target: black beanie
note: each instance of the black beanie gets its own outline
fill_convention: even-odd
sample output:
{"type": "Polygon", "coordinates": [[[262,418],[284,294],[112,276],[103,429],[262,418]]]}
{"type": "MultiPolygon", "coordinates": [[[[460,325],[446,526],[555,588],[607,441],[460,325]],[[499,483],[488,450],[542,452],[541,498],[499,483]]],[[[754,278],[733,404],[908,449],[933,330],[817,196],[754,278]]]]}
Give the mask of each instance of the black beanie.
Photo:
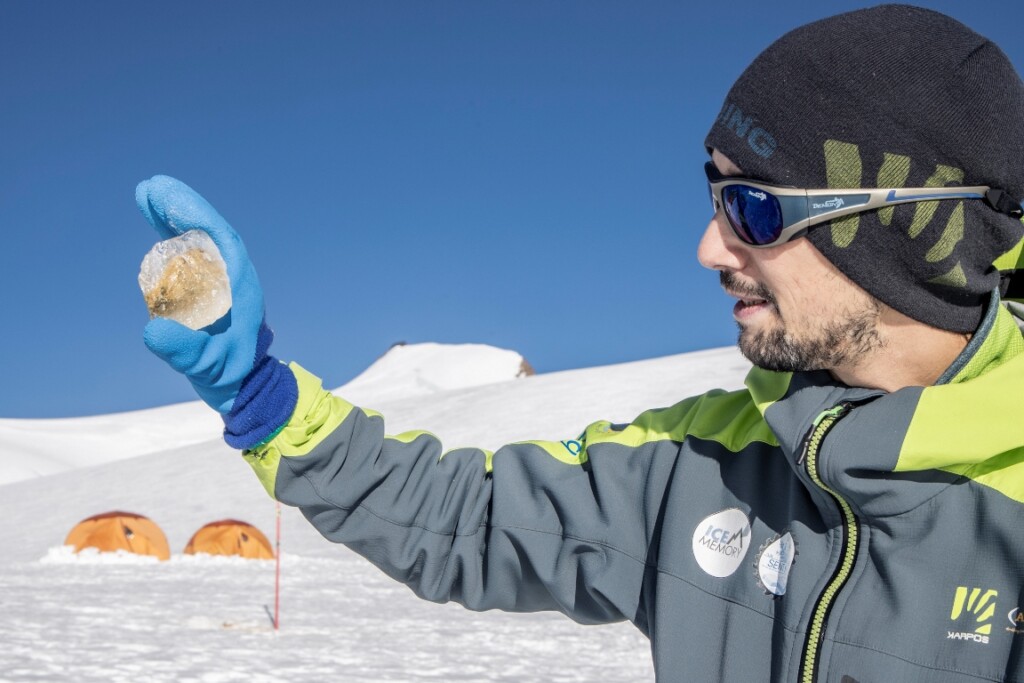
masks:
{"type": "MultiPolygon", "coordinates": [[[[1024,85],[1005,54],[994,44],[952,18],[933,11],[904,5],[885,5],[834,16],[790,31],[760,54],[735,83],[705,141],[707,149],[717,149],[739,166],[745,177],[803,188],[898,187],[985,185],[1005,191],[1016,202],[1024,196],[1024,85]]],[[[807,236],[815,247],[850,279],[890,307],[931,326],[958,332],[975,331],[990,293],[999,285],[999,275],[991,263],[1024,237],[1024,224],[978,200],[946,200],[907,204],[848,216],[811,229],[807,236]]]]}

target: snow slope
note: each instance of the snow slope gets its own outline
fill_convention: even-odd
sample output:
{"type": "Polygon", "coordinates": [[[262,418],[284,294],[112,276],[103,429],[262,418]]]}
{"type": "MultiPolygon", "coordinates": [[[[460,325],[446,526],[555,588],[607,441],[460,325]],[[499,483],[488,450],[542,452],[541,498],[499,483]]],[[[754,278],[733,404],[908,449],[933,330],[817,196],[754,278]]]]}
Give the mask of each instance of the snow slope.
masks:
{"type": "Polygon", "coordinates": [[[91,417],[56,419],[0,419],[0,484],[12,482],[160,451],[172,446],[193,444],[208,440],[224,428],[216,413],[199,401],[186,403],[145,410],[91,417]]]}
{"type": "Polygon", "coordinates": [[[451,344],[422,343],[410,345],[395,344],[365,371],[339,389],[350,402],[361,403],[368,400],[377,402],[423,395],[456,389],[484,385],[522,377],[532,373],[524,358],[517,352],[480,344],[451,344]]]}
{"type": "MultiPolygon", "coordinates": [[[[172,406],[95,417],[64,419],[0,419],[0,484],[156,452],[218,438],[223,426],[217,414],[199,400],[172,406]]],[[[479,344],[448,344],[425,343],[412,345],[396,344],[355,379],[336,390],[353,402],[379,402],[493,383],[522,377],[526,361],[516,352],[479,344]]]]}
{"type": "MultiPolygon", "coordinates": [[[[0,681],[473,681],[633,681],[654,679],[646,640],[629,624],[584,628],[556,614],[472,613],[456,605],[436,605],[419,600],[350,551],[323,540],[294,509],[282,513],[282,628],[274,633],[268,614],[273,608],[274,562],[180,555],[190,535],[204,523],[226,517],[245,519],[273,537],[275,507],[243,461],[219,440],[219,424],[210,429],[189,422],[190,404],[121,415],[47,421],[53,436],[83,443],[110,428],[140,449],[159,439],[133,431],[142,417],[174,447],[0,485],[0,607],[0,681]],[[165,564],[107,555],[73,555],[61,548],[64,535],[82,518],[116,508],[148,515],[165,530],[174,555],[165,564]]],[[[367,380],[360,403],[384,413],[390,434],[418,427],[438,434],[449,448],[463,444],[495,448],[514,439],[572,437],[593,419],[628,420],[647,408],[663,406],[714,387],[738,388],[749,366],[734,348],[727,348],[606,367],[539,375],[409,396],[382,381],[376,401],[367,380]]],[[[66,467],[69,459],[39,446],[19,452],[9,420],[4,422],[0,454],[5,469],[17,461],[24,470],[44,474],[50,460],[66,467]]],[[[447,378],[446,373],[412,363],[427,377],[447,378]]]]}

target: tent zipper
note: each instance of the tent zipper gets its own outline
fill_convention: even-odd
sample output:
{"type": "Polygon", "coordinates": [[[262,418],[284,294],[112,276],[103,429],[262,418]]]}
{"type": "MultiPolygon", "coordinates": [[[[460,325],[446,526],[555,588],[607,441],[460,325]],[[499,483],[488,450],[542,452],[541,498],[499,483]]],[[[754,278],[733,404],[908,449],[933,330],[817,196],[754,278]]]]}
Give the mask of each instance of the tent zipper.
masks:
{"type": "Polygon", "coordinates": [[[822,413],[816,418],[797,461],[798,465],[806,465],[807,473],[815,485],[831,496],[837,505],[842,518],[841,533],[841,554],[835,570],[815,604],[804,646],[799,679],[800,683],[814,683],[820,656],[820,652],[825,633],[826,622],[835,599],[846,583],[852,573],[858,546],[858,529],[857,520],[850,505],[837,493],[824,484],[820,476],[818,458],[822,442],[834,425],[851,410],[853,404],[844,402],[822,413]]]}

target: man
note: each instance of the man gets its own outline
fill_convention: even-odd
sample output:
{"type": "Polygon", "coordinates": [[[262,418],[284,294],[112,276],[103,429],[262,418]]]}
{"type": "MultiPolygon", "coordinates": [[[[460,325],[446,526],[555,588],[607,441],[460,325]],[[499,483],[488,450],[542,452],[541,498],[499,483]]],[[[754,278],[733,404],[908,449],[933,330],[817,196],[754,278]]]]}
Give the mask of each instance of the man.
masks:
{"type": "Polygon", "coordinates": [[[755,363],[743,392],[714,392],[643,414],[630,424],[592,423],[571,452],[561,442],[521,442],[493,453],[464,448],[448,452],[427,432],[386,437],[383,419],[327,393],[311,373],[273,360],[258,281],[238,236],[213,209],[184,185],[163,176],[141,183],[136,196],[144,214],[165,237],[196,227],[211,234],[228,263],[234,305],[229,317],[198,333],[157,318],[145,329],[148,346],[189,378],[202,398],[224,415],[227,443],[240,448],[271,495],[298,508],[327,538],[350,546],[428,600],[460,602],[473,609],[558,610],[585,624],[629,620],[650,637],[658,680],[729,681],[1024,681],[1024,633],[1011,618],[1022,605],[1024,554],[1018,522],[1024,512],[1024,338],[1000,300],[996,259],[1021,243],[1020,199],[1024,192],[1024,85],[998,47],[946,16],[912,7],[884,6],[833,17],[792,31],[763,52],[736,82],[707,138],[709,187],[715,210],[697,254],[735,298],[740,348],[755,363]]]}

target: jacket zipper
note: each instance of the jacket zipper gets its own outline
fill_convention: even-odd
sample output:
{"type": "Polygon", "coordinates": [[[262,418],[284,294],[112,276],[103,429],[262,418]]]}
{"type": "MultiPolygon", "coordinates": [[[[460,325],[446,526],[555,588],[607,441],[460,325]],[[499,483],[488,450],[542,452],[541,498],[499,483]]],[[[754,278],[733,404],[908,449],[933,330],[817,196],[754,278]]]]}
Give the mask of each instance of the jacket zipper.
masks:
{"type": "Polygon", "coordinates": [[[851,404],[844,402],[824,412],[816,418],[797,463],[802,465],[806,461],[806,471],[814,483],[834,499],[842,515],[842,552],[836,568],[814,607],[806,640],[804,645],[799,679],[800,683],[813,683],[820,657],[820,647],[824,638],[826,622],[835,600],[852,573],[858,547],[858,529],[857,520],[850,505],[837,493],[824,484],[818,472],[818,456],[822,442],[834,425],[851,410],[851,404]]]}

